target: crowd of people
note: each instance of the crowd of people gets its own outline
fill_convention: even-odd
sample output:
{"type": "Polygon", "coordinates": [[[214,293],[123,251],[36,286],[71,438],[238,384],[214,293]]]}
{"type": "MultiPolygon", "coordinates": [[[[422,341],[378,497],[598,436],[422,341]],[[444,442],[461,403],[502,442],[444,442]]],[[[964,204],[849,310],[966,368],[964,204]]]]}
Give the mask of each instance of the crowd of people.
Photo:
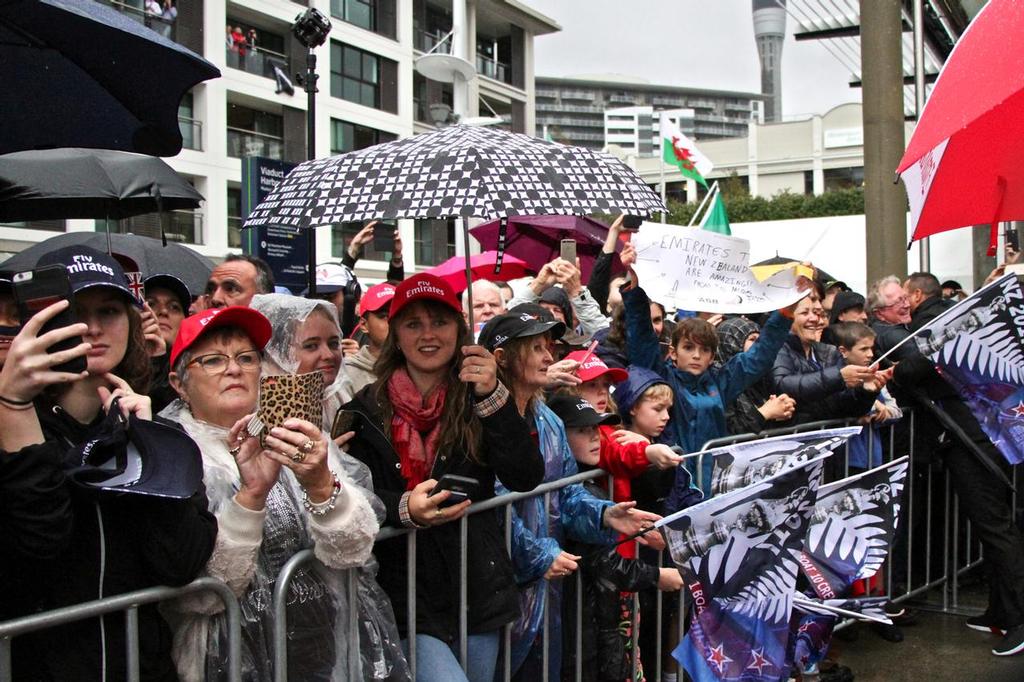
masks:
{"type": "MultiPolygon", "coordinates": [[[[863,297],[840,283],[801,278],[806,295],[790,307],[754,317],[675,310],[650,299],[634,268],[636,253],[628,244],[617,254],[618,222],[584,284],[579,263],[555,258],[514,294],[506,282],[474,281],[467,297],[430,273],[405,275],[398,238],[386,281],[363,290],[352,269],[375,229],[371,223],[355,237],[343,262],[319,267],[315,299],[278,293],[268,264],[250,255],[230,255],[213,269],[204,293],[195,298],[172,272],[151,276],[139,301],[114,258],[80,245],[58,249],[39,262],[67,266],[73,295],[19,321],[8,283],[0,282],[0,542],[1,620],[157,585],[183,585],[202,575],[224,580],[241,602],[243,678],[272,679],[275,580],[287,559],[307,548],[320,560],[298,569],[288,589],[288,680],[344,680],[355,657],[365,679],[409,679],[409,611],[415,609],[416,679],[491,682],[500,674],[504,627],[512,624],[509,655],[514,679],[569,679],[578,663],[588,680],[630,680],[633,656],[652,676],[660,637],[664,672],[685,626],[673,617],[683,582],[652,522],[712,495],[711,469],[685,457],[711,439],[828,419],[847,419],[867,426],[845,459],[834,457],[828,476],[835,479],[906,453],[942,459],[985,551],[991,587],[989,609],[967,626],[1004,633],[992,652],[1004,656],[1024,651],[1024,547],[1004,490],[977,457],[1001,459],[961,399],[911,342],[880,367],[874,360],[947,307],[962,288],[924,273],[880,279],[863,297]],[[112,414],[162,424],[188,434],[202,456],[202,483],[188,499],[99,492],[72,483],[70,475],[112,414]],[[306,387],[311,376],[324,408],[315,414],[298,412],[263,432],[253,426],[268,381],[306,387]],[[469,505],[599,468],[612,476],[512,502],[507,529],[504,508],[468,514],[469,505]],[[468,599],[468,660],[459,661],[460,591],[468,599]],[[405,537],[374,541],[382,527],[416,529],[415,558],[405,537]],[[44,324],[71,308],[77,323],[44,331],[44,324]],[[658,592],[666,605],[661,631],[654,626],[658,592]],[[899,418],[906,407],[916,410],[915,429],[899,418]],[[879,438],[882,424],[895,424],[894,439],[879,438]]],[[[223,604],[213,595],[199,594],[138,610],[140,658],[143,679],[221,680],[227,669],[228,633],[223,604]]],[[[114,614],[17,637],[13,649],[16,679],[122,679],[125,675],[125,628],[114,614]]],[[[878,633],[896,642],[910,614],[895,619],[878,633]]]]}

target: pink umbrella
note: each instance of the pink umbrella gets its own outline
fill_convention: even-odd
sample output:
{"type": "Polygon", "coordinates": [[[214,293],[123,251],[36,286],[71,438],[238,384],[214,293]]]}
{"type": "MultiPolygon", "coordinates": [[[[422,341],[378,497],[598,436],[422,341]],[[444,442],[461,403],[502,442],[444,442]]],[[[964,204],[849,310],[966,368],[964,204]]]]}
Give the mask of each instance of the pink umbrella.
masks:
{"type": "MultiPolygon", "coordinates": [[[[470,257],[470,267],[472,272],[473,280],[486,279],[493,281],[507,281],[526,276],[533,273],[524,261],[507,253],[503,257],[500,272],[495,273],[497,251],[487,251],[470,257]]],[[[456,293],[460,293],[467,288],[466,277],[466,262],[464,256],[454,256],[446,261],[425,271],[445,279],[454,289],[456,293]]]]}
{"type": "MultiPolygon", "coordinates": [[[[577,243],[577,255],[580,260],[582,282],[588,282],[594,261],[601,250],[609,228],[601,222],[584,216],[566,215],[534,215],[530,216],[512,216],[507,219],[507,229],[505,247],[506,258],[511,254],[523,260],[537,272],[547,263],[559,257],[561,239],[574,239],[577,243]]],[[[496,249],[499,241],[500,219],[471,228],[470,232],[485,249],[496,249]]],[[[617,259],[613,261],[613,273],[621,272],[622,268],[617,259]]],[[[621,251],[623,244],[620,240],[616,245],[616,251],[621,251]]]]}
{"type": "Polygon", "coordinates": [[[994,256],[998,221],[1024,219],[1024,109],[1024,4],[1013,0],[990,0],[964,32],[944,65],[897,170],[906,185],[916,240],[949,229],[984,223],[992,223],[990,254],[994,256]]]}

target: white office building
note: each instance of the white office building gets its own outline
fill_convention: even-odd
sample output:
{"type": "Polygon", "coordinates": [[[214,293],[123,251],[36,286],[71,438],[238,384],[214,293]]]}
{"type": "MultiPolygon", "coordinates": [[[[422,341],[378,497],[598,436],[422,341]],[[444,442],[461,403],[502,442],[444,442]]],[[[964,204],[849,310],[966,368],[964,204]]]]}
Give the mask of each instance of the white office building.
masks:
{"type": "Polygon", "coordinates": [[[642,156],[658,155],[661,147],[660,138],[660,121],[663,114],[685,134],[693,137],[695,124],[695,110],[690,108],[657,110],[650,106],[639,106],[608,109],[604,111],[604,137],[606,145],[615,145],[627,152],[642,156]]]}
{"type": "MultiPolygon", "coordinates": [[[[175,212],[165,219],[169,236],[216,260],[240,248],[241,204],[241,157],[251,155],[298,163],[306,158],[307,97],[295,75],[306,70],[306,48],[291,34],[291,24],[310,4],[329,16],[333,25],[328,41],[316,50],[319,79],[315,108],[316,157],[324,157],[433,129],[430,104],[452,104],[452,86],[424,78],[413,69],[415,60],[445,38],[452,30],[453,2],[465,3],[466,31],[450,37],[439,49],[450,50],[451,41],[465,41],[464,49],[479,75],[468,83],[466,116],[500,117],[505,128],[534,135],[534,37],[561,30],[558,24],[517,0],[247,0],[176,0],[177,15],[172,22],[143,13],[143,0],[105,0],[109,4],[198,53],[220,68],[222,77],[198,85],[184,97],[178,114],[186,148],[168,163],[195,185],[206,200],[198,211],[175,212]],[[245,36],[254,30],[255,40],[239,45],[229,37],[235,27],[245,36]],[[294,95],[282,90],[276,69],[293,81],[294,95]]],[[[454,224],[447,221],[401,221],[405,269],[436,264],[456,253],[454,224]]],[[[0,258],[60,232],[103,229],[103,221],[71,220],[0,226],[0,258]]],[[[340,259],[346,240],[359,226],[343,225],[317,230],[317,254],[319,262],[340,259]]],[[[158,236],[159,230],[154,215],[124,220],[113,229],[158,236]]],[[[361,276],[373,281],[387,266],[370,248],[359,265],[361,276]]]]}

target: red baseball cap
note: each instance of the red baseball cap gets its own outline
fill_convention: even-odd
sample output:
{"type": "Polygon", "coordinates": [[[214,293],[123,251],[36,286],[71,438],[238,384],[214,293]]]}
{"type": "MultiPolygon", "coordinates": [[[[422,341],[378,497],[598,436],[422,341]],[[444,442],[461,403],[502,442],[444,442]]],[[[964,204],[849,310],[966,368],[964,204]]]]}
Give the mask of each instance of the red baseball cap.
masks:
{"type": "Polygon", "coordinates": [[[191,347],[207,332],[218,327],[236,326],[242,329],[261,351],[272,336],[272,328],[266,317],[255,309],[241,306],[232,306],[224,308],[206,310],[186,318],[182,321],[170,353],[170,365],[172,370],[180,354],[191,347]]]}
{"type": "MultiPolygon", "coordinates": [[[[618,383],[624,381],[629,377],[628,373],[625,369],[608,367],[597,355],[591,354],[584,364],[581,365],[577,371],[577,375],[584,383],[595,379],[605,374],[609,374],[613,383],[618,383]]],[[[579,362],[583,360],[588,351],[580,351],[569,353],[564,359],[579,362]]]]}
{"type": "Polygon", "coordinates": [[[420,300],[430,300],[439,302],[450,308],[458,314],[462,315],[462,307],[453,289],[443,278],[427,273],[420,273],[411,276],[404,280],[396,287],[389,312],[391,318],[397,316],[402,309],[411,303],[420,300]]]}
{"type": "Polygon", "coordinates": [[[375,312],[388,305],[395,296],[396,288],[390,283],[385,282],[370,287],[362,296],[360,300],[358,314],[362,316],[369,312],[375,312]]]}

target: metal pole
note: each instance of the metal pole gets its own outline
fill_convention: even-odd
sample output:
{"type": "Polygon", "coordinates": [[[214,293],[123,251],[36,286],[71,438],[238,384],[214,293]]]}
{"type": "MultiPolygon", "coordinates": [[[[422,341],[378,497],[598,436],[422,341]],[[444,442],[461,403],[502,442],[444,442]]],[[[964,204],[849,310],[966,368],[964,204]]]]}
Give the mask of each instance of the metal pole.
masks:
{"type": "Polygon", "coordinates": [[[894,173],[904,148],[903,78],[902,65],[902,3],[860,0],[860,13],[864,154],[865,245],[867,260],[867,282],[892,274],[902,278],[906,276],[906,197],[903,189],[893,183],[894,173]]]}
{"type": "MultiPolygon", "coordinates": [[[[307,53],[307,70],[304,87],[307,94],[307,145],[306,152],[307,160],[312,160],[316,157],[315,144],[315,96],[317,92],[316,56],[313,48],[309,47],[307,53]]],[[[307,244],[307,274],[308,298],[316,298],[316,228],[307,228],[306,234],[307,244]]]]}
{"type": "Polygon", "coordinates": [[[460,659],[463,671],[468,673],[468,581],[467,558],[468,516],[464,515],[460,520],[460,576],[459,599],[459,649],[460,659]]]}
{"type": "Polygon", "coordinates": [[[138,608],[134,606],[129,608],[125,612],[126,669],[127,679],[131,682],[137,682],[140,678],[139,663],[139,642],[138,619],[138,608]]]}
{"type": "Polygon", "coordinates": [[[416,679],[417,658],[416,635],[416,613],[417,609],[416,598],[417,591],[416,586],[416,541],[417,535],[415,531],[408,534],[407,547],[407,573],[408,577],[407,586],[407,631],[410,672],[412,679],[416,679]]]}
{"type": "MultiPolygon", "coordinates": [[[[924,52],[923,23],[923,0],[913,0],[913,39],[914,61],[915,104],[916,122],[920,121],[925,102],[925,75],[924,52]]],[[[929,237],[919,240],[919,252],[920,272],[930,272],[930,248],[929,237]]]]}

